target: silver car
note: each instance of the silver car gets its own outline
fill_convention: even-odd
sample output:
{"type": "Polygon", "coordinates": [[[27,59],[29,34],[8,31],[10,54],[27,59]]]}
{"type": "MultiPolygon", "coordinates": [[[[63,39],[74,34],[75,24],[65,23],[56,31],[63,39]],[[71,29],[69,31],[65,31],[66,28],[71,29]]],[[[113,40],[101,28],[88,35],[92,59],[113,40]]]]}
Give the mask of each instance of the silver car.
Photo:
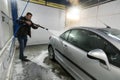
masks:
{"type": "Polygon", "coordinates": [[[99,28],[77,27],[78,28],[73,28],[66,31],[59,36],[51,36],[50,38],[50,42],[48,47],[49,55],[50,59],[58,61],[75,79],[76,80],[120,80],[120,30],[109,28],[99,28]]]}

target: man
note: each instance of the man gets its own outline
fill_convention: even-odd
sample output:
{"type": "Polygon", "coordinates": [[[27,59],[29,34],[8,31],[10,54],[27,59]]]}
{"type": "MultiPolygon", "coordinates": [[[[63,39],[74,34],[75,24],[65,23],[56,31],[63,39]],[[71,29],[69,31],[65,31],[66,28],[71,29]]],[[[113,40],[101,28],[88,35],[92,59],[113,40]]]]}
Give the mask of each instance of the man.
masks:
{"type": "Polygon", "coordinates": [[[32,15],[33,14],[29,12],[25,15],[27,16],[22,17],[18,20],[19,28],[17,32],[17,36],[19,44],[20,49],[19,58],[20,59],[23,61],[29,61],[27,58],[26,60],[27,56],[24,56],[24,52],[27,42],[27,34],[30,38],[31,36],[31,26],[33,29],[37,29],[38,27],[34,25],[35,24],[31,21],[32,15]]]}

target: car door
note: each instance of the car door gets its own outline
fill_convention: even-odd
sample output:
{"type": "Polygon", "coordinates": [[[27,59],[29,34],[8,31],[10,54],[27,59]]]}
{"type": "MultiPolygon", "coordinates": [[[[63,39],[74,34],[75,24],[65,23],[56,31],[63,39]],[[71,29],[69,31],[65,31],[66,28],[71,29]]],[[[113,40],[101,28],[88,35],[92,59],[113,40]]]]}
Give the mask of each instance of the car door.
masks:
{"type": "Polygon", "coordinates": [[[78,50],[80,49],[75,46],[79,44],[78,42],[79,38],[82,42],[83,38],[80,37],[82,36],[78,36],[83,34],[80,34],[80,31],[76,29],[74,29],[72,30],[71,31],[68,38],[66,42],[63,41],[63,47],[65,55],[64,53],[64,55],[68,57],[66,58],[68,58],[74,62],[77,63],[81,64],[82,62],[82,55],[78,54],[81,52],[81,54],[85,52],[81,50],[78,50]]]}
{"type": "Polygon", "coordinates": [[[70,68],[74,70],[73,71],[77,76],[81,78],[80,80],[82,79],[83,80],[93,80],[88,76],[90,75],[86,73],[86,71],[81,68],[82,64],[83,64],[83,60],[82,60],[84,56],[85,53],[86,55],[86,52],[84,50],[80,49],[79,48],[80,43],[81,45],[85,44],[83,42],[88,39],[84,39],[87,37],[84,37],[83,33],[82,35],[82,30],[77,29],[73,29],[73,31],[72,29],[67,40],[67,42],[62,41],[64,42],[63,43],[64,55],[69,62],[70,62],[69,67],[72,67],[70,68]]]}
{"type": "Polygon", "coordinates": [[[103,79],[102,78],[104,74],[103,75],[102,71],[106,71],[109,72],[109,70],[108,70],[106,65],[103,65],[105,64],[99,61],[100,60],[92,59],[88,58],[87,53],[92,50],[97,49],[102,49],[103,50],[105,46],[106,42],[100,37],[94,33],[86,30],[85,29],[83,33],[87,40],[84,42],[84,45],[80,45],[80,47],[78,47],[86,52],[85,54],[81,54],[85,57],[81,60],[83,61],[83,65],[81,66],[82,68],[83,69],[89,74],[92,80],[105,80],[103,79]]]}
{"type": "MultiPolygon", "coordinates": [[[[83,69],[90,75],[93,80],[120,80],[120,75],[119,77],[120,73],[120,69],[119,68],[115,66],[115,64],[119,64],[120,58],[115,61],[114,61],[116,58],[117,56],[117,58],[120,57],[119,55],[119,51],[111,44],[106,40],[100,36],[90,31],[85,30],[85,33],[87,33],[83,36],[86,36],[88,40],[86,43],[88,44],[83,46],[88,46],[87,47],[87,49],[84,47],[83,50],[87,52],[86,53],[82,55],[84,56],[83,60],[82,69],[83,69]],[[111,67],[110,71],[109,69],[108,69],[106,64],[102,61],[96,59],[92,59],[87,56],[87,53],[92,50],[94,50],[95,49],[102,49],[106,54],[109,60],[111,67]],[[115,56],[116,53],[117,54],[116,57],[112,57],[115,56]]],[[[80,49],[82,46],[81,44],[80,49]]]]}
{"type": "Polygon", "coordinates": [[[55,46],[54,44],[55,50],[57,52],[54,52],[58,54],[57,55],[61,54],[62,56],[65,52],[64,51],[64,47],[63,42],[66,42],[67,39],[69,34],[70,34],[70,30],[69,30],[65,32],[58,37],[56,39],[54,42],[55,46]]]}
{"type": "Polygon", "coordinates": [[[70,34],[71,30],[69,30],[65,32],[61,35],[60,35],[58,43],[57,48],[61,53],[66,53],[64,51],[64,47],[63,42],[66,42],[69,34],[70,34]]]}

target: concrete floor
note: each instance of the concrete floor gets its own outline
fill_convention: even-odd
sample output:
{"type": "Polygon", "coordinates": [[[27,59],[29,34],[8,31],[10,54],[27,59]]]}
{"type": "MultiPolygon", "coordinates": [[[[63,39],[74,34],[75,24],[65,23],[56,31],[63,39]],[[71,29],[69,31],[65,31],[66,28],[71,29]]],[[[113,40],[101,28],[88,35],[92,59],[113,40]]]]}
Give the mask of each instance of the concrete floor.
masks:
{"type": "Polygon", "coordinates": [[[34,46],[31,46],[27,47],[25,51],[25,55],[27,55],[29,60],[31,61],[27,62],[23,62],[18,59],[19,51],[19,49],[17,49],[15,56],[13,68],[13,72],[11,80],[74,80],[60,65],[56,62],[49,60],[48,55],[47,45],[38,45],[34,46]]]}

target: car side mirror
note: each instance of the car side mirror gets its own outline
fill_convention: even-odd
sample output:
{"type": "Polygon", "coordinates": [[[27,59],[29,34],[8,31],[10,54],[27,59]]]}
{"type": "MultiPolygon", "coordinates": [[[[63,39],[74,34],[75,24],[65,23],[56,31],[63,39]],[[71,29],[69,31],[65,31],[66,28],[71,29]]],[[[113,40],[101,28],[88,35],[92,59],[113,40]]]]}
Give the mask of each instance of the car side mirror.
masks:
{"type": "Polygon", "coordinates": [[[105,63],[107,66],[108,70],[110,70],[110,67],[107,56],[103,50],[99,49],[94,49],[96,50],[93,50],[87,53],[89,54],[87,55],[89,58],[96,59],[100,60],[101,62],[105,62],[105,63]]]}

